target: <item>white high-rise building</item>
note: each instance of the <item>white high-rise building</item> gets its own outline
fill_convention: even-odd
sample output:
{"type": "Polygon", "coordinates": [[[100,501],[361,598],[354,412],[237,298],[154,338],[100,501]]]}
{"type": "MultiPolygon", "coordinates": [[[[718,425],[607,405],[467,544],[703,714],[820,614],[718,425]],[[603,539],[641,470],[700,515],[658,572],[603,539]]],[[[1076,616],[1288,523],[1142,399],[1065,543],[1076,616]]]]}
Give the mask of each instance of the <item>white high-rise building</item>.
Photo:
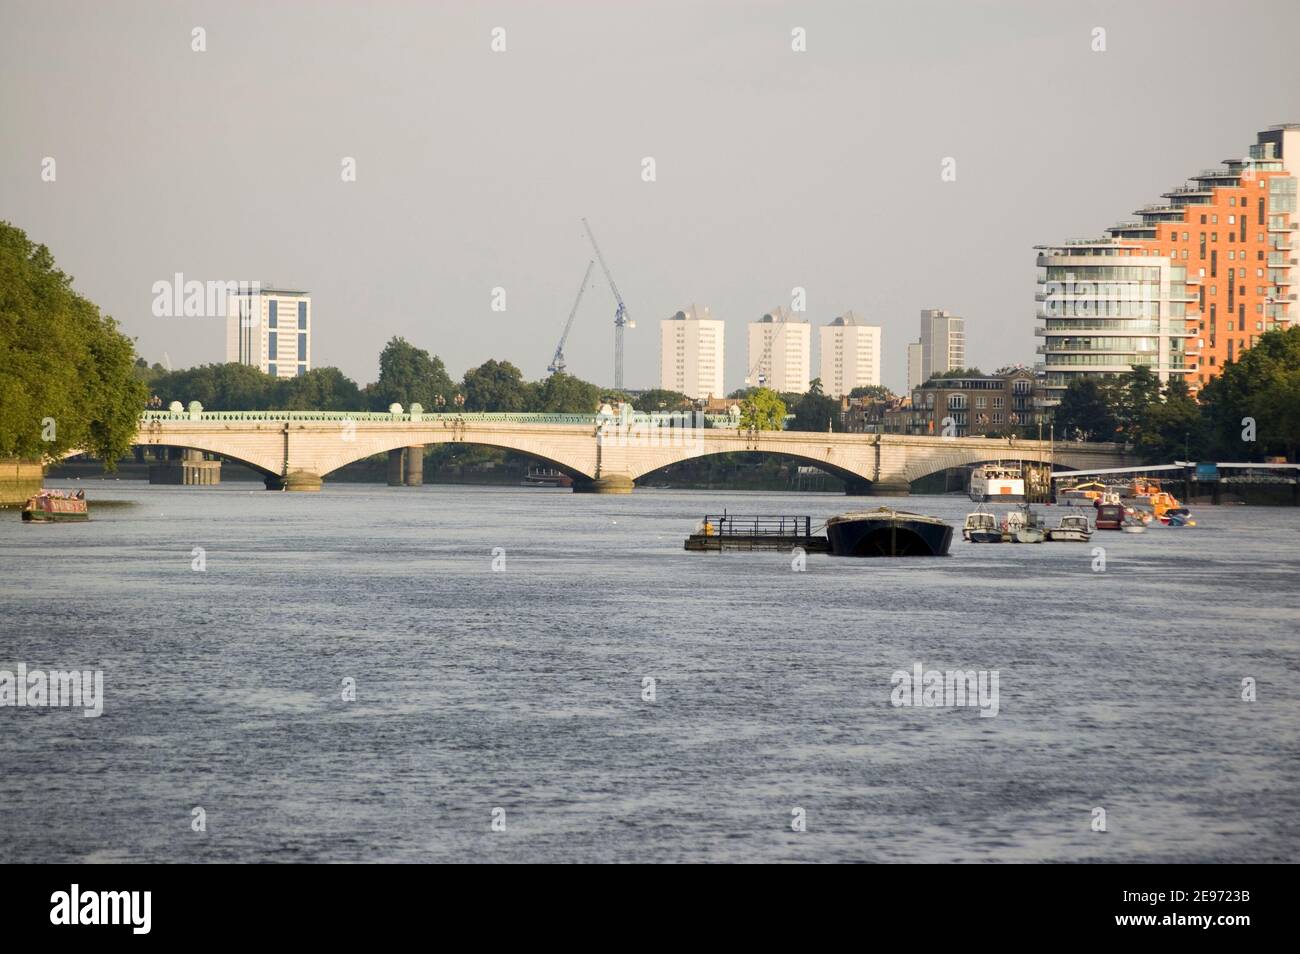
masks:
{"type": "Polygon", "coordinates": [[[922,309],[921,314],[921,384],[928,380],[934,375],[966,367],[966,344],[964,319],[941,309],[922,309]]]}
{"type": "Polygon", "coordinates": [[[807,319],[793,319],[783,308],[779,307],[748,325],[748,375],[745,382],[746,386],[761,386],[783,393],[805,393],[808,389],[811,376],[811,326],[807,319]]]}
{"type": "Polygon", "coordinates": [[[311,339],[312,331],[311,298],[309,292],[285,289],[262,288],[227,295],[226,361],[250,365],[274,377],[287,378],[304,374],[311,369],[311,339]]]}
{"type": "Polygon", "coordinates": [[[661,323],[660,388],[677,391],[693,399],[721,398],[725,396],[724,383],[724,322],[711,317],[707,307],[699,309],[693,304],[687,310],[678,312],[661,323]]]}
{"type": "Polygon", "coordinates": [[[847,395],[856,387],[880,385],[882,332],[880,327],[866,324],[849,311],[820,328],[820,377],[823,393],[829,397],[838,398],[847,395]]]}

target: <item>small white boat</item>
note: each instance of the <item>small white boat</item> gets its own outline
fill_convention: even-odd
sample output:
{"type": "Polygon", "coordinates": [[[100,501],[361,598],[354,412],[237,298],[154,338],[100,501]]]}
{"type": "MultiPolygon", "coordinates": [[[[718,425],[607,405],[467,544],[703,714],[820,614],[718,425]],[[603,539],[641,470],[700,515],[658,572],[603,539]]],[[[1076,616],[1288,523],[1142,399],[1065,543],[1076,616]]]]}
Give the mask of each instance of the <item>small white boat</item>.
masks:
{"type": "Polygon", "coordinates": [[[962,532],[963,539],[972,543],[1000,543],[1003,539],[1001,529],[994,514],[984,511],[975,511],[966,516],[962,532]]]}
{"type": "Polygon", "coordinates": [[[1062,517],[1058,526],[1047,530],[1046,535],[1047,540],[1051,542],[1088,542],[1091,537],[1091,529],[1087,516],[1080,514],[1067,514],[1062,517]]]}
{"type": "Polygon", "coordinates": [[[1044,529],[1037,513],[1026,507],[1009,512],[1003,523],[1003,532],[1004,540],[1019,543],[1042,543],[1045,539],[1044,529]]]}
{"type": "Polygon", "coordinates": [[[1146,532],[1146,526],[1142,522],[1130,518],[1125,520],[1121,526],[1122,532],[1129,533],[1142,533],[1146,532]]]}

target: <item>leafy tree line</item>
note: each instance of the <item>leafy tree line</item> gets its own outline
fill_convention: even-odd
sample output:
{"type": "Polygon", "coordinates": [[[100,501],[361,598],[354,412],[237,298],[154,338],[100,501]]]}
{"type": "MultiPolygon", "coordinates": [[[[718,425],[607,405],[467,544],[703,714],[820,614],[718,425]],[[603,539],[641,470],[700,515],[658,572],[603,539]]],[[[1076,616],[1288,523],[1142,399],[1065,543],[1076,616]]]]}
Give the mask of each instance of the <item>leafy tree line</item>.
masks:
{"type": "Polygon", "coordinates": [[[135,433],[139,410],[145,399],[145,388],[132,375],[134,349],[131,340],[119,332],[115,322],[72,288],[72,278],[56,268],[48,247],[31,242],[22,230],[0,220],[0,458],[15,457],[31,460],[55,459],[74,449],[86,450],[111,462],[126,452],[135,433]]]}
{"type": "Polygon", "coordinates": [[[1139,367],[1123,377],[1099,380],[1088,378],[1072,380],[1054,414],[1057,438],[1123,442],[1134,446],[1146,462],[1192,459],[1260,460],[1266,456],[1281,455],[1294,462],[1300,445],[1300,327],[1264,333],[1254,345],[1203,387],[1198,400],[1192,397],[1181,375],[1162,386],[1149,368],[1139,367]]]}
{"type": "Polygon", "coordinates": [[[466,372],[461,382],[453,381],[441,359],[399,337],[392,338],[380,354],[378,380],[362,387],[334,367],[319,368],[294,378],[274,378],[248,366],[235,363],[207,365],[169,372],[155,364],[150,368],[141,358],[134,371],[161,403],[199,401],[206,410],[387,410],[394,402],[406,409],[418,402],[428,412],[451,410],[568,413],[594,412],[607,397],[599,386],[560,372],[538,382],[526,382],[520,370],[508,362],[491,360],[466,372]]]}

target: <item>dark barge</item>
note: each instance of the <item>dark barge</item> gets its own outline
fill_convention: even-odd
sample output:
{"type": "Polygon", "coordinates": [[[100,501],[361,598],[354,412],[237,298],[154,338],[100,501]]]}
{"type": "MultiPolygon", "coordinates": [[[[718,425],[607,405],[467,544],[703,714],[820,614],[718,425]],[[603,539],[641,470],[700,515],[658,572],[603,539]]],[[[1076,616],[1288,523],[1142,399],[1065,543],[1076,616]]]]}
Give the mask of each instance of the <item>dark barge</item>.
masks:
{"type": "Polygon", "coordinates": [[[948,553],[953,534],[952,526],[937,518],[888,508],[878,508],[870,511],[856,511],[830,518],[827,522],[827,531],[832,553],[838,556],[866,557],[889,556],[942,556],[948,553]]]}

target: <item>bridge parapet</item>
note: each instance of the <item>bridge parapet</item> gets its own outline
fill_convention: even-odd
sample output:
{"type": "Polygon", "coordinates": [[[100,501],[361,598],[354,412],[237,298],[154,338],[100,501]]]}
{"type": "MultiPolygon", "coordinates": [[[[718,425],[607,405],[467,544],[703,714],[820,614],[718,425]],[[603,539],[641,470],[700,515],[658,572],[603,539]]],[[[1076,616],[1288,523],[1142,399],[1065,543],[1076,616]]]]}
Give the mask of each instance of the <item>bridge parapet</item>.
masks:
{"type": "Polygon", "coordinates": [[[595,414],[555,414],[526,412],[404,413],[357,411],[204,411],[194,414],[188,411],[144,411],[141,416],[141,422],[147,424],[153,421],[166,422],[324,422],[341,423],[349,421],[387,423],[489,422],[537,424],[595,424],[599,419],[595,414]]]}

